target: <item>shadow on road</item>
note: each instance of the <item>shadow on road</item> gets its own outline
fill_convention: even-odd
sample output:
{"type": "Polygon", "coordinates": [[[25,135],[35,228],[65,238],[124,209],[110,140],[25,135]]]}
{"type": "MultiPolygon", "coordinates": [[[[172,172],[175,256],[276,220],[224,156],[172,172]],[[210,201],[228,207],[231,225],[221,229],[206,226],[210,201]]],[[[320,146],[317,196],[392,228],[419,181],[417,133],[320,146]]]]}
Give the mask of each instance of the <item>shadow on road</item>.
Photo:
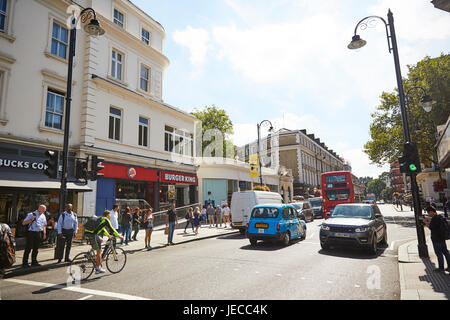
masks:
{"type": "Polygon", "coordinates": [[[338,257],[354,259],[363,260],[368,260],[375,259],[379,257],[389,248],[387,247],[378,248],[376,255],[369,254],[362,249],[358,248],[341,247],[335,246],[337,247],[331,247],[331,249],[326,250],[322,249],[318,251],[319,254],[324,255],[338,257]]]}
{"type": "Polygon", "coordinates": [[[243,246],[239,249],[245,250],[249,250],[270,251],[274,251],[283,249],[296,244],[302,242],[302,240],[298,238],[299,239],[293,239],[288,246],[284,246],[280,241],[273,240],[263,241],[258,241],[255,247],[249,244],[245,246],[243,246]]]}

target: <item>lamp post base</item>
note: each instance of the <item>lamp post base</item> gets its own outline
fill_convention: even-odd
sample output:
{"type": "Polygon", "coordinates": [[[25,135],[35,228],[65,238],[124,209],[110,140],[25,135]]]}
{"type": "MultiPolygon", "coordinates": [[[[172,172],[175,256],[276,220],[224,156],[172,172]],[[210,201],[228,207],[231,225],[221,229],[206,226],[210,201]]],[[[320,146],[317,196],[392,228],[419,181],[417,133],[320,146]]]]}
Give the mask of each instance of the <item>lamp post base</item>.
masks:
{"type": "Polygon", "coordinates": [[[419,244],[418,247],[419,257],[422,258],[429,258],[429,256],[428,249],[426,244],[419,244]]]}

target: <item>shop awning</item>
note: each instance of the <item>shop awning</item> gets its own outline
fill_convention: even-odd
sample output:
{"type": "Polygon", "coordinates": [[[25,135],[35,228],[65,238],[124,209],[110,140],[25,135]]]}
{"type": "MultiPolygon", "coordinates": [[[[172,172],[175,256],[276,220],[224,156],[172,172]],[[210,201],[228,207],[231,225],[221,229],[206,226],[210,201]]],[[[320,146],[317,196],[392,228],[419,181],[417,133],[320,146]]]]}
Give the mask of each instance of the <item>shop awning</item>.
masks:
{"type": "MultiPolygon", "coordinates": [[[[60,181],[26,181],[4,180],[0,180],[0,187],[12,188],[31,189],[51,189],[56,190],[60,189],[60,181]]],[[[72,191],[89,192],[93,190],[89,186],[82,184],[77,184],[73,182],[67,182],[67,189],[72,191]]]]}

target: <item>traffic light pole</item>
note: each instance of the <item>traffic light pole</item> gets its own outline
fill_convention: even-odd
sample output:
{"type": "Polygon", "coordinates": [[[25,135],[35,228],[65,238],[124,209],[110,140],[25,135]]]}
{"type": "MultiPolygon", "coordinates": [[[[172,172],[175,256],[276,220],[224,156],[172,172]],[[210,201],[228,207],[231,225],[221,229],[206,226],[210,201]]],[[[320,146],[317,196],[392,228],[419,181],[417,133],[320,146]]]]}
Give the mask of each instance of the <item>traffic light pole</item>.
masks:
{"type": "MultiPolygon", "coordinates": [[[[393,14],[389,9],[388,14],[388,24],[389,28],[395,67],[399,97],[404,139],[406,143],[410,142],[410,135],[405,102],[405,97],[402,80],[396,37],[395,32],[393,14]]],[[[422,258],[429,258],[429,256],[425,238],[424,226],[421,220],[422,212],[419,196],[419,192],[415,173],[410,173],[411,183],[411,189],[413,201],[417,236],[418,238],[418,246],[419,256],[422,258]]]]}
{"type": "Polygon", "coordinates": [[[62,170],[60,191],[59,198],[59,211],[58,216],[63,213],[67,200],[67,179],[68,157],[69,150],[70,118],[72,95],[73,62],[73,60],[75,53],[76,29],[76,20],[74,16],[72,18],[72,23],[70,33],[69,53],[68,62],[67,89],[66,94],[65,116],[64,131],[64,137],[62,157],[62,170]]]}

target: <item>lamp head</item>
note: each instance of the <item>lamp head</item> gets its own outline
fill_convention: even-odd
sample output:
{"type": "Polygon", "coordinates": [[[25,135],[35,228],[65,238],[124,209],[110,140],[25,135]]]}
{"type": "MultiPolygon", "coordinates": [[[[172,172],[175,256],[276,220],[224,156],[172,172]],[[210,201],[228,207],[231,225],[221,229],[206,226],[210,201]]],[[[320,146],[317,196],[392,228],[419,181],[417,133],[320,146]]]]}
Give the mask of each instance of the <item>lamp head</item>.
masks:
{"type": "Polygon", "coordinates": [[[364,46],[367,42],[365,40],[361,39],[359,35],[354,35],[352,38],[352,40],[348,46],[347,45],[348,49],[358,49],[364,46]]]}
{"type": "Polygon", "coordinates": [[[428,95],[424,95],[420,101],[420,104],[426,112],[430,112],[432,108],[432,105],[436,103],[436,101],[432,100],[432,98],[428,95]]]}
{"type": "Polygon", "coordinates": [[[98,20],[94,19],[90,19],[92,20],[84,27],[84,29],[89,35],[94,36],[100,36],[104,34],[105,32],[105,30],[104,29],[100,27],[98,20]]]}

